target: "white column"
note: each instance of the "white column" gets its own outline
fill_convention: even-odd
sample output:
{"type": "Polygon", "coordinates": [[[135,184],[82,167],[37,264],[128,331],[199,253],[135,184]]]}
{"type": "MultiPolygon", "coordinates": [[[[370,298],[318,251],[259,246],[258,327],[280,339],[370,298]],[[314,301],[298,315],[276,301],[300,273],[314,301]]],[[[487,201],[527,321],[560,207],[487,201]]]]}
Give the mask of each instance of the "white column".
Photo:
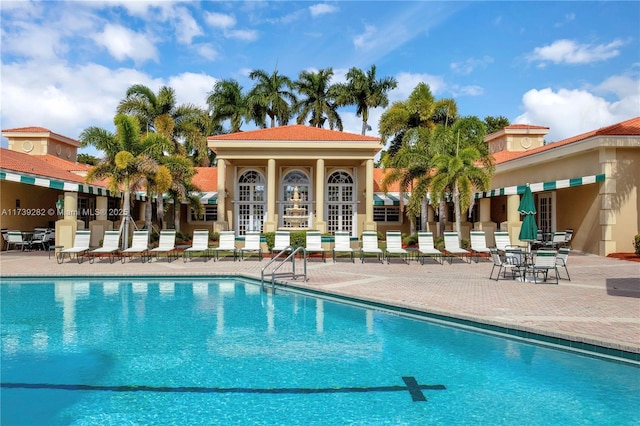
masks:
{"type": "Polygon", "coordinates": [[[224,159],[218,159],[217,166],[217,222],[225,222],[226,220],[225,216],[226,198],[226,163],[224,159]]]}
{"type": "Polygon", "coordinates": [[[326,223],[324,217],[324,211],[325,179],[325,167],[323,159],[320,158],[316,160],[316,171],[315,194],[315,229],[323,233],[326,232],[326,223]]]}
{"type": "Polygon", "coordinates": [[[373,204],[374,182],[373,169],[374,171],[373,163],[373,159],[369,159],[366,161],[365,186],[365,190],[366,194],[365,199],[365,219],[364,230],[377,230],[377,225],[373,219],[373,204]]]}
{"type": "Polygon", "coordinates": [[[276,177],[276,163],[275,159],[269,159],[267,165],[267,221],[264,227],[266,232],[275,231],[277,227],[276,218],[276,184],[277,186],[276,177]]]}

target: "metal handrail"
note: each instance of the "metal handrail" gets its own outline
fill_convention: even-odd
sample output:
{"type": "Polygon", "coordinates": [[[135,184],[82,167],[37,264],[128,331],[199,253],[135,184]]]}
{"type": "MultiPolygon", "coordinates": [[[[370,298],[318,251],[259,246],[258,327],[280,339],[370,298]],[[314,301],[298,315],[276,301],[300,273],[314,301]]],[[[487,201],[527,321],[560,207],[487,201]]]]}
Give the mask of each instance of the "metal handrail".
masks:
{"type": "Polygon", "coordinates": [[[287,273],[289,272],[279,274],[277,275],[282,277],[290,275],[293,280],[300,276],[304,276],[304,281],[307,281],[307,266],[306,251],[305,247],[299,246],[294,249],[294,246],[289,245],[269,261],[261,270],[261,287],[264,291],[265,274],[265,270],[274,262],[285,254],[290,251],[287,257],[282,260],[271,272],[271,287],[273,292],[275,284],[276,271],[290,259],[292,263],[292,273],[287,273]],[[296,274],[296,270],[295,255],[300,252],[303,252],[303,274],[296,274]]]}

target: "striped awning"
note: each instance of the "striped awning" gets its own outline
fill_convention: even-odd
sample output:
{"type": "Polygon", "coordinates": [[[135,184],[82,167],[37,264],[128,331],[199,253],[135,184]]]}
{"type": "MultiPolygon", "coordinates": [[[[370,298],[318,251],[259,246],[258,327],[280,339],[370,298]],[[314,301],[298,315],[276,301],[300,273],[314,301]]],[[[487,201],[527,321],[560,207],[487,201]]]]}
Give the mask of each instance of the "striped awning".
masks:
{"type": "MultiPolygon", "coordinates": [[[[375,192],[373,198],[374,206],[400,206],[400,192],[386,192],[388,193],[380,192],[375,192]]],[[[403,202],[404,206],[408,204],[410,193],[405,192],[403,195],[404,199],[403,202]]]]}
{"type": "MultiPolygon", "coordinates": [[[[74,192],[97,195],[98,196],[120,197],[122,192],[114,193],[106,188],[93,185],[65,181],[39,177],[15,172],[0,171],[0,180],[3,180],[49,188],[69,192],[74,192]]],[[[144,200],[144,196],[136,192],[135,196],[137,200],[144,200]]]]}
{"type": "MultiPolygon", "coordinates": [[[[529,185],[533,193],[538,192],[547,191],[578,186],[600,182],[604,182],[605,178],[605,174],[600,174],[596,175],[586,176],[581,177],[547,182],[531,183],[529,185]]],[[[479,192],[475,194],[475,198],[485,198],[506,195],[519,195],[523,194],[527,185],[526,184],[520,185],[495,189],[485,192],[479,192]]]]}
{"type": "Polygon", "coordinates": [[[217,204],[218,193],[216,192],[202,192],[199,197],[202,204],[206,205],[217,204]]]}

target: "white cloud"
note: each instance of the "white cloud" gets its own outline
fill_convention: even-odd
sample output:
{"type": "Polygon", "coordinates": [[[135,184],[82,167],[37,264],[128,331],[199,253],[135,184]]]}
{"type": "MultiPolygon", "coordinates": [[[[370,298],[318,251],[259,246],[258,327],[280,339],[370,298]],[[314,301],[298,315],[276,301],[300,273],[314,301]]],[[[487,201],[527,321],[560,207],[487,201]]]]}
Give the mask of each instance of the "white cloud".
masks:
{"type": "Polygon", "coordinates": [[[535,48],[533,52],[527,56],[530,62],[540,62],[539,66],[544,67],[549,62],[557,64],[563,63],[570,64],[584,64],[606,60],[618,56],[620,52],[619,48],[625,44],[620,40],[615,40],[607,44],[601,44],[597,45],[589,44],[580,44],[572,40],[563,39],[556,41],[549,45],[535,48]]]}
{"type": "Polygon", "coordinates": [[[226,29],[234,27],[236,24],[236,18],[230,15],[217,13],[213,12],[206,12],[205,15],[205,20],[208,25],[215,28],[226,29]]]}
{"type": "Polygon", "coordinates": [[[107,24],[102,32],[95,35],[94,39],[97,44],[104,46],[116,60],[123,61],[129,58],[133,60],[137,63],[141,63],[150,60],[157,61],[158,57],[157,51],[154,45],[147,36],[137,33],[119,25],[107,24]]]}
{"type": "Polygon", "coordinates": [[[166,85],[175,89],[177,104],[193,104],[199,107],[203,108],[207,107],[206,101],[207,95],[213,88],[218,79],[206,74],[198,74],[187,72],[179,75],[170,77],[166,85]]]}
{"type": "Polygon", "coordinates": [[[365,25],[364,32],[354,37],[353,40],[354,45],[356,48],[368,50],[372,49],[376,46],[377,40],[376,41],[377,30],[375,26],[371,25],[365,25]]]}
{"type": "Polygon", "coordinates": [[[224,30],[224,36],[228,38],[233,38],[242,40],[247,41],[255,41],[258,37],[257,31],[253,30],[224,30]]]}
{"type": "Polygon", "coordinates": [[[481,58],[476,58],[472,57],[464,61],[451,63],[450,67],[453,72],[460,74],[467,75],[474,71],[478,67],[486,68],[490,64],[494,62],[493,58],[489,56],[485,56],[481,58]]]}
{"type": "Polygon", "coordinates": [[[315,17],[336,12],[339,9],[334,6],[324,3],[320,3],[322,4],[317,4],[310,6],[309,7],[310,12],[312,17],[315,17]]]}
{"type": "Polygon", "coordinates": [[[614,76],[604,82],[590,91],[586,89],[574,90],[563,89],[555,90],[550,88],[529,90],[522,96],[522,108],[526,111],[515,119],[513,123],[519,123],[548,126],[550,131],[546,138],[549,141],[556,141],[632,118],[640,115],[640,80],[634,80],[628,77],[614,76]],[[610,95],[615,99],[610,100],[597,94],[610,95]]]}
{"type": "Polygon", "coordinates": [[[186,8],[177,8],[175,11],[175,19],[176,37],[179,42],[185,44],[190,44],[193,38],[204,34],[197,22],[186,8]]]}
{"type": "Polygon", "coordinates": [[[219,55],[216,49],[210,44],[198,44],[193,46],[197,53],[204,58],[210,61],[214,61],[219,55]]]}
{"type": "Polygon", "coordinates": [[[558,22],[554,24],[554,27],[558,28],[564,26],[564,25],[573,21],[574,21],[576,16],[575,13],[569,13],[564,16],[562,21],[558,22]]]}
{"type": "Polygon", "coordinates": [[[396,75],[395,77],[398,83],[397,88],[388,93],[390,102],[397,101],[403,101],[407,99],[415,88],[420,83],[425,83],[429,85],[432,93],[436,98],[443,97],[443,93],[447,90],[447,86],[442,77],[428,74],[418,74],[404,73],[404,72],[396,75]]]}

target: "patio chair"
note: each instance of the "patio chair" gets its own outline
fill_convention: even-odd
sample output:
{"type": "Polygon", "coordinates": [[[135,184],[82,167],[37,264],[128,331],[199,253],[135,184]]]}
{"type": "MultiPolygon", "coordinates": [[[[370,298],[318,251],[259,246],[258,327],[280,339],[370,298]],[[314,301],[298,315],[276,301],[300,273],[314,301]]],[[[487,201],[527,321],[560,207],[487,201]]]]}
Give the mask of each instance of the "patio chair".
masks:
{"type": "Polygon", "coordinates": [[[384,253],[388,265],[392,256],[397,256],[401,258],[404,263],[408,264],[408,251],[402,247],[402,237],[400,231],[386,231],[386,247],[384,253]]]}
{"type": "Polygon", "coordinates": [[[508,231],[495,231],[494,234],[495,241],[497,250],[502,253],[504,253],[507,246],[511,245],[511,243],[508,231]]]}
{"type": "Polygon", "coordinates": [[[479,260],[480,254],[489,254],[490,251],[486,244],[486,236],[485,231],[471,231],[470,234],[471,247],[471,251],[475,256],[476,264],[479,260]]]}
{"type": "Polygon", "coordinates": [[[22,252],[25,248],[30,248],[30,241],[25,240],[21,231],[7,231],[7,250],[11,249],[12,245],[14,249],[19,248],[22,252]]]}
{"type": "Polygon", "coordinates": [[[8,249],[8,229],[4,228],[0,230],[2,236],[3,244],[3,249],[6,250],[8,249]]]}
{"type": "Polygon", "coordinates": [[[274,255],[286,250],[290,247],[290,231],[275,231],[275,239],[273,248],[271,250],[271,257],[274,257],[274,255]]]}
{"type": "Polygon", "coordinates": [[[444,232],[445,255],[446,253],[449,258],[449,262],[451,265],[453,261],[453,257],[458,257],[466,263],[471,263],[471,257],[470,259],[471,252],[467,250],[460,247],[459,233],[455,232],[444,232]],[[465,260],[465,256],[469,261],[465,260]]]}
{"type": "Polygon", "coordinates": [[[418,232],[418,252],[417,250],[418,259],[423,266],[425,257],[430,257],[435,259],[437,263],[443,264],[443,253],[439,250],[435,248],[434,244],[433,233],[431,232],[418,232]]]}
{"type": "Polygon", "coordinates": [[[573,229],[567,229],[565,232],[565,238],[564,247],[566,247],[570,248],[571,246],[571,242],[573,234],[573,229]]]}
{"type": "Polygon", "coordinates": [[[352,263],[354,263],[354,251],[351,246],[350,237],[350,233],[343,231],[336,231],[334,235],[334,245],[332,249],[332,254],[333,262],[336,262],[336,254],[341,253],[349,253],[352,263]]]}
{"type": "Polygon", "coordinates": [[[113,263],[115,259],[119,254],[120,231],[105,231],[103,239],[102,247],[92,250],[87,253],[89,257],[89,262],[93,263],[96,257],[99,257],[103,255],[107,255],[110,263],[113,263]]]}
{"type": "Polygon", "coordinates": [[[31,241],[31,248],[37,247],[43,250],[49,250],[49,247],[55,236],[53,229],[45,229],[45,232],[34,233],[34,237],[31,241]]]}
{"type": "Polygon", "coordinates": [[[74,255],[79,263],[82,263],[84,257],[90,249],[90,242],[91,230],[77,230],[75,234],[74,242],[74,246],[70,248],[60,250],[56,255],[57,263],[62,264],[66,255],[68,255],[70,260],[74,255]]]}
{"type": "Polygon", "coordinates": [[[557,259],[557,250],[540,249],[535,252],[533,262],[532,264],[527,266],[525,273],[531,273],[534,279],[534,283],[538,283],[538,276],[542,275],[544,281],[546,282],[548,278],[548,274],[550,270],[553,270],[555,274],[555,284],[559,283],[557,264],[556,257],[557,259]]]}
{"type": "Polygon", "coordinates": [[[221,231],[219,235],[219,245],[213,249],[214,255],[214,261],[220,260],[219,259],[220,252],[232,253],[234,262],[237,258],[237,250],[235,246],[235,231],[221,231]]]}
{"type": "Polygon", "coordinates": [[[263,257],[263,252],[262,250],[260,232],[247,232],[245,235],[245,242],[244,247],[240,248],[240,252],[241,260],[244,260],[245,253],[256,253],[261,261],[263,257]]]}
{"type": "Polygon", "coordinates": [[[203,257],[205,262],[208,260],[209,254],[209,230],[205,229],[197,229],[193,231],[192,246],[184,250],[183,255],[183,262],[186,262],[188,258],[192,260],[194,253],[201,253],[202,257],[203,257]]]}
{"type": "Polygon", "coordinates": [[[166,255],[168,263],[172,261],[172,259],[177,259],[178,255],[177,250],[175,243],[176,239],[176,229],[166,229],[160,231],[160,234],[158,246],[150,250],[150,259],[155,254],[157,261],[160,254],[163,253],[166,255]]]}
{"type": "Polygon", "coordinates": [[[525,275],[526,263],[526,255],[521,246],[510,246],[510,245],[505,248],[504,255],[504,262],[507,269],[511,270],[512,276],[513,279],[520,278],[524,279],[525,275]]]}
{"type": "Polygon", "coordinates": [[[360,258],[362,263],[364,263],[366,256],[372,254],[376,256],[378,261],[383,262],[383,258],[384,252],[379,248],[378,244],[377,231],[364,231],[362,235],[362,244],[360,250],[360,258]]]}
{"type": "MultiPolygon", "coordinates": [[[[557,267],[563,267],[565,270],[567,274],[567,280],[571,281],[571,280],[568,269],[567,268],[567,264],[570,252],[570,248],[568,247],[563,247],[558,249],[558,252],[556,258],[556,263],[557,267]]],[[[561,278],[562,279],[563,278],[559,276],[559,278],[561,278]]]]}
{"type": "Polygon", "coordinates": [[[506,280],[507,271],[510,271],[513,279],[520,274],[519,271],[519,266],[513,262],[510,262],[501,258],[500,254],[496,248],[490,248],[490,257],[493,263],[489,278],[493,280],[493,273],[496,267],[498,268],[498,272],[495,278],[496,282],[499,279],[501,272],[506,280]]]}
{"type": "Polygon", "coordinates": [[[552,239],[546,244],[544,245],[548,248],[549,247],[556,249],[562,246],[564,246],[566,238],[566,232],[564,231],[556,231],[558,232],[554,232],[552,239]]]}
{"type": "Polygon", "coordinates": [[[141,258],[141,262],[144,263],[150,257],[149,250],[149,230],[142,230],[133,232],[132,243],[131,247],[121,251],[121,260],[123,264],[128,256],[130,260],[138,254],[141,258]]]}
{"type": "Polygon", "coordinates": [[[307,231],[305,237],[305,248],[306,254],[308,259],[309,254],[317,253],[321,253],[323,262],[326,262],[325,255],[325,251],[322,246],[322,242],[321,233],[318,231],[307,231]]]}

